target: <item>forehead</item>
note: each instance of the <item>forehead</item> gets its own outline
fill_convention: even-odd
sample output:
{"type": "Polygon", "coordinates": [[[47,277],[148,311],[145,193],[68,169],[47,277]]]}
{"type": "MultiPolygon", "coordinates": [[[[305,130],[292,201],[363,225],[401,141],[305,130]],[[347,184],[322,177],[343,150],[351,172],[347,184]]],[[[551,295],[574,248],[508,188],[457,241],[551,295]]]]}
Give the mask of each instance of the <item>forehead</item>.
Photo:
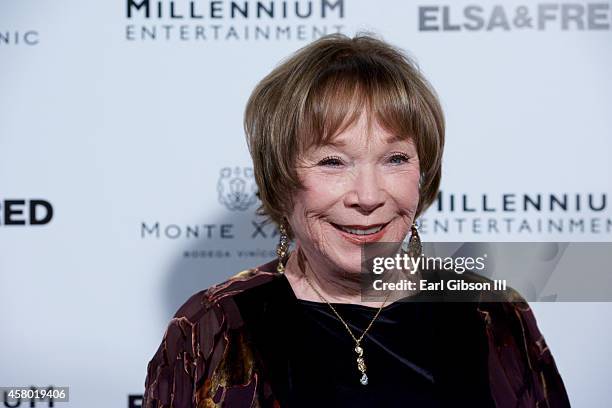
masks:
{"type": "Polygon", "coordinates": [[[302,113],[299,118],[296,131],[298,147],[298,153],[330,144],[353,143],[361,141],[360,145],[376,142],[387,141],[390,137],[410,139],[416,129],[414,111],[411,101],[407,97],[405,90],[398,89],[398,82],[387,75],[362,72],[358,75],[353,75],[349,72],[342,71],[330,78],[320,81],[309,95],[302,113]]]}
{"type": "Polygon", "coordinates": [[[343,130],[327,140],[320,144],[323,146],[342,147],[347,147],[359,145],[386,144],[391,144],[403,141],[410,142],[410,138],[398,134],[390,130],[385,129],[375,118],[370,118],[365,112],[360,115],[356,121],[348,126],[343,130]]]}

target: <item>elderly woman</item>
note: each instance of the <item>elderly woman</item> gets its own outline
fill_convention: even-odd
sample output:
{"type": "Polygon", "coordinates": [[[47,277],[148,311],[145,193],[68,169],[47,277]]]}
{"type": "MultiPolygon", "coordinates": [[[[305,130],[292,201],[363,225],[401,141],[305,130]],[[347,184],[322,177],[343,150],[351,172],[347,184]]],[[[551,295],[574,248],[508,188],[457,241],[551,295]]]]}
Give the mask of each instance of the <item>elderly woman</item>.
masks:
{"type": "Polygon", "coordinates": [[[264,78],[253,91],[246,108],[245,128],[262,206],[259,211],[277,225],[280,235],[277,260],[241,272],[224,282],[195,294],[179,309],[169,325],[162,342],[148,366],[144,407],[403,407],[407,406],[532,407],[569,407],[567,395],[553,359],[526,303],[516,294],[506,302],[470,303],[419,302],[401,301],[407,294],[396,291],[377,301],[364,301],[360,293],[363,245],[374,242],[402,242],[408,236],[412,247],[420,244],[414,221],[433,201],[439,188],[444,137],[444,118],[439,102],[432,88],[402,51],[366,34],[351,38],[337,34],[321,38],[295,53],[264,78]]]}

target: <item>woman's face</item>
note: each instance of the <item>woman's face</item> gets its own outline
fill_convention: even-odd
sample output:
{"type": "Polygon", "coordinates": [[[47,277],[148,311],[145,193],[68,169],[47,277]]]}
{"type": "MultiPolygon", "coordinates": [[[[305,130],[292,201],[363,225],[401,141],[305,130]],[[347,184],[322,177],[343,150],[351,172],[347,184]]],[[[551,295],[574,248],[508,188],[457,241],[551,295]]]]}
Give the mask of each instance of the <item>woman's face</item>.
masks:
{"type": "Polygon", "coordinates": [[[304,153],[298,160],[298,173],[306,188],[296,193],[294,209],[288,220],[298,243],[314,268],[359,273],[361,260],[361,247],[364,242],[401,242],[410,229],[418,203],[420,167],[415,145],[409,140],[393,140],[394,136],[375,123],[369,133],[366,124],[366,117],[363,113],[356,123],[334,139],[332,144],[314,148],[304,153]]]}

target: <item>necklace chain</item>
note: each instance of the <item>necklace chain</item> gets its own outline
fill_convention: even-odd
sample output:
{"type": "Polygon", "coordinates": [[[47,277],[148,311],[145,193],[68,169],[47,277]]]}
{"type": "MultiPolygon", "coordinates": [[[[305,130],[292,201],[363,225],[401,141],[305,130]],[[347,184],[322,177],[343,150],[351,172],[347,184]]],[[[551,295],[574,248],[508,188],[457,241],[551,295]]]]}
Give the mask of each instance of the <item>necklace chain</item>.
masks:
{"type": "Polygon", "coordinates": [[[363,338],[370,328],[384,307],[390,294],[391,293],[387,294],[387,295],[383,303],[380,307],[375,315],[367,327],[359,338],[359,339],[356,338],[346,322],[342,318],[336,310],[321,294],[312,284],[309,278],[304,274],[307,282],[311,287],[324,302],[327,303],[332,310],[345,327],[350,334],[353,339],[356,343],[360,343],[363,338]]]}
{"type": "Polygon", "coordinates": [[[360,381],[362,385],[367,385],[368,381],[368,378],[366,374],[366,368],[363,356],[363,350],[360,344],[362,340],[373,324],[383,309],[389,297],[390,291],[387,295],[383,303],[379,308],[367,327],[363,332],[359,338],[356,338],[349,326],[327,299],[319,292],[311,282],[305,272],[304,276],[307,282],[316,293],[331,309],[337,317],[340,320],[355,342],[355,348],[354,350],[357,355],[357,366],[362,375],[360,381]]]}

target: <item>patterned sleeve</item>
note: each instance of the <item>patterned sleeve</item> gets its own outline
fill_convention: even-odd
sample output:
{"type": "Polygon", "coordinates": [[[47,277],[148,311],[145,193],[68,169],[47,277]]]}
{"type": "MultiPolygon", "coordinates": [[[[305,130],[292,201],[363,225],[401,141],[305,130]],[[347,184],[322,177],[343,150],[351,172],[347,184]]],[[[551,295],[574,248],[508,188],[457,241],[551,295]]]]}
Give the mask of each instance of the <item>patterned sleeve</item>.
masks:
{"type": "Polygon", "coordinates": [[[498,302],[485,302],[480,304],[479,310],[484,318],[488,341],[489,352],[489,377],[492,394],[498,408],[534,407],[543,408],[563,408],[570,407],[568,396],[552,355],[538,327],[532,310],[529,304],[516,290],[510,288],[498,302]]]}
{"type": "Polygon", "coordinates": [[[537,406],[555,408],[561,408],[570,407],[570,403],[568,397],[564,384],[560,375],[553,357],[549,348],[537,325],[536,320],[531,308],[526,302],[517,305],[515,310],[518,318],[524,331],[524,346],[526,350],[527,358],[527,362],[530,367],[533,381],[533,392],[540,405],[537,406]]]}
{"type": "Polygon", "coordinates": [[[169,323],[159,347],[147,367],[143,405],[144,408],[182,408],[206,406],[207,402],[204,397],[203,386],[208,375],[210,358],[219,342],[220,325],[214,308],[205,307],[206,297],[204,291],[191,297],[177,312],[169,323]]]}

